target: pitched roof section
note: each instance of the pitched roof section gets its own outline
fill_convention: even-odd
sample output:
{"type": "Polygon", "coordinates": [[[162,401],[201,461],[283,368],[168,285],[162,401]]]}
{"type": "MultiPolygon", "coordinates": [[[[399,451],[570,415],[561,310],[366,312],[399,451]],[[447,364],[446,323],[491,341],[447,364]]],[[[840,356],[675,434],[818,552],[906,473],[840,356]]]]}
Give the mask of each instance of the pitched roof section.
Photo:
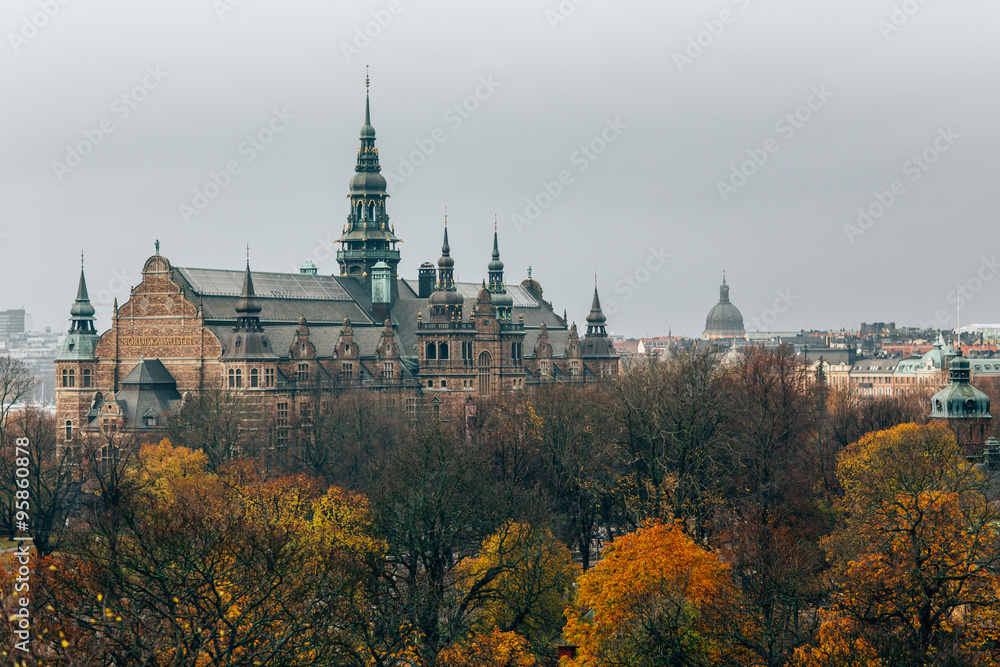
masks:
{"type": "MultiPolygon", "coordinates": [[[[337,301],[352,301],[351,296],[338,281],[337,277],[314,274],[301,274],[260,272],[251,272],[254,292],[258,299],[274,298],[337,301]]],[[[246,275],[244,271],[174,267],[194,292],[202,296],[242,296],[246,275]]]]}
{"type": "Polygon", "coordinates": [[[151,384],[176,385],[176,381],[162,363],[157,359],[141,359],[139,363],[131,370],[121,382],[122,385],[133,384],[151,384]]]}

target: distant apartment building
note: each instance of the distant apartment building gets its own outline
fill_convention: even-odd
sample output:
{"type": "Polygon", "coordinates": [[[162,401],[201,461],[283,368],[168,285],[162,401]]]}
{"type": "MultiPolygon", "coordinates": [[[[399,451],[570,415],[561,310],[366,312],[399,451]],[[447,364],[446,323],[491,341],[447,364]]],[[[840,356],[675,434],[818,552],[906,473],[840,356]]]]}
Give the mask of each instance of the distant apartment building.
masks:
{"type": "Polygon", "coordinates": [[[26,332],[26,323],[27,317],[25,309],[0,311],[0,340],[11,340],[16,334],[20,334],[26,332]]]}

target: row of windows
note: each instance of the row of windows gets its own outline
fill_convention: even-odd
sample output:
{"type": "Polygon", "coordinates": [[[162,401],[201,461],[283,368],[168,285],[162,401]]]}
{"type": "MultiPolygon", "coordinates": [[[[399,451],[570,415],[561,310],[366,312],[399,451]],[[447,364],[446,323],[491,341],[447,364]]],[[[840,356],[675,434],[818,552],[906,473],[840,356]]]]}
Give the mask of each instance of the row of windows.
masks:
{"type": "MultiPolygon", "coordinates": [[[[273,388],[275,385],[275,371],[272,367],[264,369],[263,378],[263,386],[261,383],[261,374],[259,369],[255,368],[250,368],[246,385],[250,388],[273,388]]],[[[228,387],[232,389],[244,388],[244,379],[242,369],[234,369],[230,368],[228,372],[228,387]]]]}
{"type": "MultiPolygon", "coordinates": [[[[76,388],[76,374],[75,369],[63,369],[62,373],[61,384],[62,388],[76,388]]],[[[92,386],[92,373],[91,369],[84,369],[81,371],[80,386],[84,388],[88,388],[92,386]]]]}

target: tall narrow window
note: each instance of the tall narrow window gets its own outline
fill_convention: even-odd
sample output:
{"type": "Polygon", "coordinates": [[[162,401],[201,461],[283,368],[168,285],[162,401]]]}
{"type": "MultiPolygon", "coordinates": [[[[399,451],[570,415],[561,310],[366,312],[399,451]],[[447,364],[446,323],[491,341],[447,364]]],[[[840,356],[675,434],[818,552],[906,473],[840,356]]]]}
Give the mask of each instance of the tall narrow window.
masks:
{"type": "Polygon", "coordinates": [[[73,425],[71,420],[66,420],[64,425],[65,429],[65,441],[71,441],[73,437],[73,425]]]}
{"type": "Polygon", "coordinates": [[[426,347],[426,360],[436,360],[437,356],[437,347],[435,343],[428,343],[426,347]]]}
{"type": "Polygon", "coordinates": [[[443,360],[449,359],[449,350],[447,342],[441,342],[439,348],[439,358],[443,360]]]}
{"type": "Polygon", "coordinates": [[[273,388],[275,385],[275,370],[272,368],[266,368],[265,371],[265,387],[269,388],[273,388]]]}
{"type": "Polygon", "coordinates": [[[491,356],[488,351],[484,351],[479,355],[478,362],[478,393],[481,395],[489,395],[491,392],[491,371],[492,361],[491,356]]]}
{"type": "Polygon", "coordinates": [[[299,363],[297,370],[296,378],[298,382],[303,383],[307,382],[309,378],[309,367],[308,363],[299,363]]]}
{"type": "Polygon", "coordinates": [[[81,386],[87,388],[91,387],[92,381],[92,373],[91,369],[83,369],[81,379],[81,386]]]}
{"type": "Polygon", "coordinates": [[[243,381],[242,374],[242,369],[235,369],[235,384],[236,388],[242,388],[243,384],[242,379],[243,381]]]}
{"type": "Polygon", "coordinates": [[[75,370],[69,368],[68,373],[68,387],[72,388],[75,387],[75,370]]]}
{"type": "Polygon", "coordinates": [[[256,368],[254,368],[249,370],[249,386],[252,388],[259,388],[259,370],[256,368]]]}

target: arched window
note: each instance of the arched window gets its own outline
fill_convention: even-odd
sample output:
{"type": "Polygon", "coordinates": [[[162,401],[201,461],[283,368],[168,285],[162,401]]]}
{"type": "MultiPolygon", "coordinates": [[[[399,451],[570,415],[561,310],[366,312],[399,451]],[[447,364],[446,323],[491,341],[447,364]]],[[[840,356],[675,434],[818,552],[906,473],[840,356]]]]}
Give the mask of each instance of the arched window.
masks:
{"type": "Polygon", "coordinates": [[[488,351],[484,351],[479,355],[478,362],[478,393],[481,395],[487,395],[491,394],[491,371],[492,361],[491,356],[488,351]]]}
{"type": "Polygon", "coordinates": [[[249,370],[249,386],[252,388],[259,388],[259,371],[256,367],[249,370]]]}
{"type": "Polygon", "coordinates": [[[82,372],[81,382],[81,386],[87,388],[91,387],[92,381],[92,373],[91,369],[83,369],[82,372]]]}
{"type": "Polygon", "coordinates": [[[62,387],[67,388],[71,388],[75,387],[75,370],[71,369],[64,369],[62,373],[62,387]]]}
{"type": "Polygon", "coordinates": [[[243,384],[242,383],[242,369],[235,369],[235,384],[236,388],[242,388],[243,384]]]}
{"type": "Polygon", "coordinates": [[[64,424],[65,432],[65,441],[71,441],[73,437],[73,427],[72,420],[67,419],[64,424]]]}
{"type": "Polygon", "coordinates": [[[361,202],[358,202],[357,207],[357,216],[358,220],[364,219],[363,218],[363,206],[361,202]]]}
{"type": "Polygon", "coordinates": [[[236,388],[235,379],[235,369],[228,369],[228,384],[229,388],[236,388]]]}
{"type": "Polygon", "coordinates": [[[435,343],[428,343],[426,349],[426,360],[436,360],[437,356],[436,354],[437,348],[435,343]]]}
{"type": "Polygon", "coordinates": [[[439,348],[439,358],[443,360],[449,359],[449,350],[447,342],[441,342],[439,348]]]}
{"type": "Polygon", "coordinates": [[[369,209],[369,219],[374,220],[375,220],[376,206],[374,202],[370,204],[369,209]]]}

